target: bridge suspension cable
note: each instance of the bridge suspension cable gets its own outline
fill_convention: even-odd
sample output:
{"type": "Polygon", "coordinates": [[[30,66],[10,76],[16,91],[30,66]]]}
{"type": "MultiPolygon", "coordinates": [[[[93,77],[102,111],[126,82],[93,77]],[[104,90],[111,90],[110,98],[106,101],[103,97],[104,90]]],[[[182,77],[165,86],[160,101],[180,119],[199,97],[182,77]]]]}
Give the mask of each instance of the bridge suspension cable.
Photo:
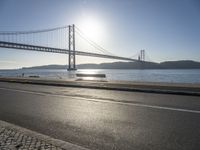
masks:
{"type": "Polygon", "coordinates": [[[70,26],[63,26],[61,27],[52,28],[46,29],[36,30],[22,31],[2,31],[1,30],[0,35],[9,35],[24,34],[32,34],[37,33],[48,32],[57,30],[62,29],[68,28],[70,26]]]}
{"type": "Polygon", "coordinates": [[[78,35],[88,43],[95,48],[97,49],[95,50],[97,50],[103,53],[103,54],[107,54],[115,56],[114,54],[105,49],[104,48],[93,41],[82,32],[79,28],[75,26],[76,30],[75,31],[78,35]]]}
{"type": "Polygon", "coordinates": [[[140,54],[140,51],[138,51],[138,52],[130,57],[128,58],[136,58],[137,59],[140,54]]]}
{"type": "Polygon", "coordinates": [[[16,43],[33,45],[50,47],[61,48],[67,48],[67,34],[68,30],[66,29],[70,27],[68,26],[63,26],[59,27],[53,28],[38,30],[20,31],[4,31],[0,32],[0,41],[11,42],[16,43]]]}

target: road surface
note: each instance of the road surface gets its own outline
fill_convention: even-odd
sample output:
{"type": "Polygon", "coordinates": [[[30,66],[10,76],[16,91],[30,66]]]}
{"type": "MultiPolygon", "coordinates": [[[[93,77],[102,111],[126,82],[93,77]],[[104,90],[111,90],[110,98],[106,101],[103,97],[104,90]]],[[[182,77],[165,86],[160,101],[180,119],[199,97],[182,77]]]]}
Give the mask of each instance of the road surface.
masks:
{"type": "Polygon", "coordinates": [[[161,150],[195,150],[200,149],[200,97],[163,94],[140,93],[134,92],[88,89],[60,87],[52,86],[46,86],[26,84],[0,82],[0,119],[50,136],[59,139],[81,146],[91,149],[106,150],[161,150]]]}

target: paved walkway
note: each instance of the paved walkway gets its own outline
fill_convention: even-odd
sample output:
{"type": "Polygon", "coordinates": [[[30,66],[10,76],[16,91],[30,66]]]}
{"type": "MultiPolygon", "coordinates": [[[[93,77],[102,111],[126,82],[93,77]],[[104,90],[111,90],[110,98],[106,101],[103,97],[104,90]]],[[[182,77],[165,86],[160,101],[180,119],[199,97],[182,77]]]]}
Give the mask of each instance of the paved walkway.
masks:
{"type": "Polygon", "coordinates": [[[57,150],[61,150],[62,148],[55,146],[42,140],[38,139],[34,137],[24,135],[24,134],[12,129],[4,127],[0,127],[0,149],[3,150],[12,150],[16,149],[20,150],[27,149],[41,150],[44,149],[57,150]]]}
{"type": "Polygon", "coordinates": [[[99,89],[112,90],[127,91],[142,92],[155,93],[168,94],[185,95],[200,96],[200,84],[188,84],[168,83],[150,83],[146,82],[142,83],[142,82],[122,81],[110,81],[106,82],[88,81],[81,81],[61,80],[52,80],[44,78],[35,78],[7,77],[0,77],[0,82],[11,82],[15,83],[32,84],[44,85],[59,86],[71,87],[86,88],[99,89]]]}
{"type": "Polygon", "coordinates": [[[41,134],[25,129],[14,125],[3,121],[0,121],[0,150],[69,150],[86,150],[86,149],[66,142],[57,140],[41,134]]]}

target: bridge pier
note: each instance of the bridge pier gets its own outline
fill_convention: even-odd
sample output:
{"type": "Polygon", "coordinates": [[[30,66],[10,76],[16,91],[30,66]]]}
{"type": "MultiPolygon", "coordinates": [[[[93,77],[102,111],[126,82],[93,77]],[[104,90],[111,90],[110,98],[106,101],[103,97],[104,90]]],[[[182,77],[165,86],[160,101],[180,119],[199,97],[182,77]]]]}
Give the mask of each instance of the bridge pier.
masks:
{"type": "Polygon", "coordinates": [[[69,25],[69,53],[68,57],[69,55],[68,60],[69,58],[68,63],[68,71],[78,70],[76,68],[76,62],[75,47],[75,25],[73,24],[74,25],[69,25]]]}

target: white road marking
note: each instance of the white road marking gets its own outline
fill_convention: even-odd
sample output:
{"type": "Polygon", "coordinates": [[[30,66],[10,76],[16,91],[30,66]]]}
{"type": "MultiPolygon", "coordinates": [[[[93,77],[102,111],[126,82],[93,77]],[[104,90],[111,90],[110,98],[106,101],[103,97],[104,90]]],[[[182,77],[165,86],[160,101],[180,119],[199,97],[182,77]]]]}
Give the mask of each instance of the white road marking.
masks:
{"type": "Polygon", "coordinates": [[[34,94],[46,96],[62,97],[64,98],[68,97],[79,100],[82,99],[87,101],[98,102],[112,103],[117,104],[126,105],[130,105],[140,107],[150,108],[154,109],[165,110],[175,111],[191,113],[195,113],[200,114],[200,110],[185,109],[181,108],[177,108],[161,106],[155,105],[141,104],[130,102],[123,102],[119,101],[105,100],[99,99],[87,98],[76,96],[73,97],[73,96],[62,95],[50,93],[45,93],[32,91],[22,90],[7,88],[0,87],[1,90],[5,90],[19,92],[31,94],[34,94]]]}

